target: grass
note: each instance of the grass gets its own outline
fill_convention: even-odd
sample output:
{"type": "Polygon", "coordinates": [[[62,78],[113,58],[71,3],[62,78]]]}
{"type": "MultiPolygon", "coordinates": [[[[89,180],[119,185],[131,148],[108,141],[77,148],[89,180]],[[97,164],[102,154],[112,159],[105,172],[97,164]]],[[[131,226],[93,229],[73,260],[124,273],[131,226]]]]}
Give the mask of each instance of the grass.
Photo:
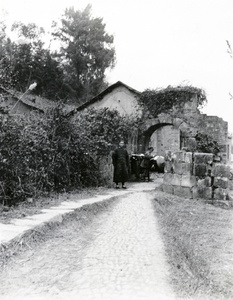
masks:
{"type": "Polygon", "coordinates": [[[95,216],[99,215],[111,209],[117,202],[117,198],[115,196],[110,200],[106,200],[99,202],[91,204],[87,204],[78,209],[63,216],[62,222],[53,222],[53,224],[48,223],[41,226],[35,228],[26,232],[21,237],[20,235],[15,238],[9,243],[4,244],[0,245],[0,272],[7,266],[10,261],[14,261],[17,255],[22,254],[26,251],[39,247],[43,243],[56,237],[57,232],[66,228],[77,231],[81,235],[82,231],[89,225],[93,222],[95,216]]]}
{"type": "Polygon", "coordinates": [[[90,197],[101,194],[105,194],[108,192],[108,188],[101,187],[97,188],[91,188],[78,190],[71,193],[57,193],[51,194],[46,197],[41,197],[37,199],[30,199],[27,201],[22,202],[15,206],[9,207],[5,207],[0,204],[0,223],[9,224],[11,220],[16,218],[19,219],[29,216],[41,213],[41,210],[49,208],[53,206],[58,206],[64,201],[78,201],[90,197]]]}
{"type": "Polygon", "coordinates": [[[188,297],[194,297],[194,299],[214,299],[218,300],[225,299],[233,299],[233,237],[232,224],[233,210],[226,210],[200,201],[182,198],[164,193],[158,190],[153,203],[156,215],[158,218],[162,235],[166,250],[167,259],[170,265],[171,278],[171,282],[177,295],[184,299],[191,299],[188,297]]]}

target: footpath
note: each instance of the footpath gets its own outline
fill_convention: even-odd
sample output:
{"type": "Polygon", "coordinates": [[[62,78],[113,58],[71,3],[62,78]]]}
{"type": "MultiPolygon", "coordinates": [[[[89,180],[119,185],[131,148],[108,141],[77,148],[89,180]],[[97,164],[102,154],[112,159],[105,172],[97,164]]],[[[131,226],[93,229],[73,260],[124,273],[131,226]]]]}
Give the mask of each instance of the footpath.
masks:
{"type": "Polygon", "coordinates": [[[59,206],[44,210],[40,214],[20,220],[13,220],[11,224],[0,226],[1,243],[9,243],[16,238],[23,235],[39,226],[44,226],[49,223],[52,227],[54,222],[61,222],[66,215],[85,205],[107,200],[117,197],[115,205],[94,219],[92,224],[82,234],[83,244],[80,239],[80,234],[71,228],[66,228],[64,232],[37,249],[32,249],[22,257],[14,262],[10,268],[5,270],[0,276],[1,284],[0,299],[17,299],[59,300],[63,299],[96,300],[133,300],[146,299],[171,300],[176,299],[173,291],[169,283],[169,268],[165,257],[165,253],[152,203],[154,196],[155,182],[141,183],[130,184],[126,190],[111,190],[108,195],[104,195],[82,200],[77,203],[73,200],[64,202],[59,206]]]}
{"type": "Polygon", "coordinates": [[[54,206],[48,209],[42,209],[40,214],[36,214],[32,216],[28,216],[22,219],[14,219],[8,224],[0,223],[0,246],[3,244],[8,244],[16,238],[22,238],[25,233],[38,227],[42,227],[46,225],[51,225],[54,223],[59,222],[61,223],[63,219],[67,214],[71,213],[80,208],[86,205],[90,205],[96,203],[108,200],[118,196],[122,196],[128,194],[133,191],[148,190],[153,190],[156,186],[152,183],[129,184],[131,185],[125,190],[116,190],[112,189],[107,195],[100,195],[85,199],[75,201],[75,194],[71,197],[70,201],[64,201],[58,206],[54,206]]]}

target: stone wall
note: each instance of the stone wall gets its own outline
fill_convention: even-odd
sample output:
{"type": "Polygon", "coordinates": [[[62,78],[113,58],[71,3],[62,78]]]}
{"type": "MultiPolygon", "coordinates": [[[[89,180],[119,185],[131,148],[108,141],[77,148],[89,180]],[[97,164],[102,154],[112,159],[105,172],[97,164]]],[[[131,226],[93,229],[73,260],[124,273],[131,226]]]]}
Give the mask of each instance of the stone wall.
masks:
{"type": "Polygon", "coordinates": [[[201,131],[209,135],[216,141],[217,141],[221,148],[220,149],[220,153],[224,162],[229,162],[231,161],[231,157],[230,153],[229,144],[231,144],[231,140],[229,141],[228,127],[228,123],[221,118],[216,116],[210,116],[203,114],[201,115],[202,119],[202,124],[200,132],[201,131]]]}
{"type": "Polygon", "coordinates": [[[215,161],[213,154],[205,153],[195,153],[182,151],[171,153],[171,151],[167,151],[165,158],[165,172],[162,187],[163,191],[169,193],[179,196],[194,199],[204,199],[213,201],[222,200],[226,201],[228,200],[232,201],[233,199],[232,195],[233,187],[232,173],[229,166],[215,161]]]}
{"type": "Polygon", "coordinates": [[[190,101],[185,103],[183,108],[174,108],[169,112],[160,114],[156,118],[151,115],[149,111],[144,114],[144,122],[142,128],[145,137],[142,144],[145,144],[145,149],[150,145],[156,149],[158,155],[164,156],[165,150],[178,151],[184,147],[186,147],[186,138],[194,138],[198,132],[210,135],[221,147],[220,152],[224,163],[231,163],[231,150],[230,152],[231,139],[229,139],[228,128],[228,123],[218,116],[210,116],[201,113],[197,106],[197,97],[193,96],[190,101]]]}

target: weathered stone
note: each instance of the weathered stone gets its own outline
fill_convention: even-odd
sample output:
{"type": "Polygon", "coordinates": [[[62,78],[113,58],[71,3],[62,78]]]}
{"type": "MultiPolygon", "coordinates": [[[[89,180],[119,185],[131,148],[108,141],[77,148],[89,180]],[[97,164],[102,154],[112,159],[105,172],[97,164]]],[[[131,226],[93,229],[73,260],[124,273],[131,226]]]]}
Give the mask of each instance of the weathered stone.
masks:
{"type": "Polygon", "coordinates": [[[173,163],[170,161],[165,161],[165,165],[164,172],[167,173],[173,173],[173,163]]]}
{"type": "Polygon", "coordinates": [[[170,194],[174,194],[174,187],[171,185],[167,184],[163,184],[162,187],[163,192],[169,193],[170,194]]]}
{"type": "Polygon", "coordinates": [[[176,195],[180,197],[188,198],[192,198],[193,196],[192,197],[192,192],[190,188],[186,187],[176,186],[174,186],[174,195],[176,195]]]}
{"type": "Polygon", "coordinates": [[[229,191],[228,189],[218,188],[214,190],[214,199],[222,200],[226,200],[227,198],[227,194],[228,196],[229,191]]]}
{"type": "Polygon", "coordinates": [[[233,201],[233,191],[229,190],[231,191],[228,190],[227,198],[229,201],[233,201]]]}
{"type": "Polygon", "coordinates": [[[192,152],[186,152],[185,155],[185,161],[186,163],[190,163],[190,165],[193,161],[193,156],[192,152]]]}
{"type": "Polygon", "coordinates": [[[212,203],[215,207],[216,206],[224,208],[228,208],[232,207],[233,202],[228,200],[220,200],[214,199],[214,202],[212,199],[212,203]]]}
{"type": "Polygon", "coordinates": [[[196,185],[196,177],[191,175],[182,175],[181,180],[181,186],[184,187],[188,187],[190,188],[196,185]]]}
{"type": "Polygon", "coordinates": [[[198,177],[203,177],[207,175],[208,175],[207,172],[207,168],[206,164],[202,163],[200,164],[194,163],[193,168],[193,175],[194,175],[198,177]]]}
{"type": "Polygon", "coordinates": [[[174,173],[182,175],[183,174],[191,174],[192,172],[192,167],[190,163],[180,162],[174,162],[173,166],[174,172],[174,173]]]}
{"type": "Polygon", "coordinates": [[[213,154],[209,153],[194,153],[194,163],[197,164],[212,164],[213,162],[213,154]]]}
{"type": "Polygon", "coordinates": [[[214,185],[215,187],[219,187],[225,189],[229,188],[228,187],[228,178],[224,177],[214,177],[214,185]]]}
{"type": "Polygon", "coordinates": [[[173,178],[173,174],[171,173],[165,173],[163,179],[163,183],[166,184],[171,185],[172,183],[173,178]]]}
{"type": "Polygon", "coordinates": [[[173,155],[173,161],[176,162],[185,162],[185,156],[186,152],[182,151],[177,151],[179,152],[175,152],[173,155]]]}
{"type": "Polygon", "coordinates": [[[197,186],[205,188],[203,187],[211,187],[211,177],[207,176],[209,177],[207,177],[203,179],[199,179],[197,182],[197,186]]]}
{"type": "Polygon", "coordinates": [[[217,155],[216,157],[215,155],[213,161],[217,163],[220,163],[222,159],[220,155],[217,155]]]}
{"type": "Polygon", "coordinates": [[[177,174],[172,174],[172,180],[171,184],[175,186],[180,186],[181,182],[181,175],[177,174]]]}
{"type": "Polygon", "coordinates": [[[193,194],[193,198],[196,199],[212,199],[212,188],[210,187],[206,187],[195,186],[192,190],[193,194]]]}
{"type": "Polygon", "coordinates": [[[221,164],[218,163],[214,164],[214,165],[212,169],[212,176],[217,177],[225,177],[229,178],[230,176],[230,167],[224,164],[221,164]]]}

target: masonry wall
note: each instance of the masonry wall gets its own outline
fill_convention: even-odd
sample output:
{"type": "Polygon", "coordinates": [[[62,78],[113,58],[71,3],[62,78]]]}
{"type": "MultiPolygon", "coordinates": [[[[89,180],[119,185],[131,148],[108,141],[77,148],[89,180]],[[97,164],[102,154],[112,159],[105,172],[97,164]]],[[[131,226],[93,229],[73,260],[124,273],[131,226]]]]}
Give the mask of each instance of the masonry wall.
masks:
{"type": "Polygon", "coordinates": [[[175,127],[176,126],[171,125],[167,125],[159,128],[153,133],[150,139],[150,144],[154,149],[153,155],[154,154],[156,155],[160,155],[164,156],[166,152],[167,149],[169,149],[173,152],[174,152],[180,149],[180,130],[175,127]]]}
{"type": "Polygon", "coordinates": [[[202,116],[201,114],[203,125],[202,131],[206,133],[211,136],[215,140],[216,140],[221,147],[221,149],[220,153],[224,162],[226,162],[231,161],[230,152],[228,146],[231,141],[229,143],[228,138],[229,140],[228,131],[228,122],[224,121],[223,119],[216,116],[210,116],[203,114],[202,116]]]}
{"type": "Polygon", "coordinates": [[[165,172],[162,187],[163,191],[175,195],[193,199],[202,199],[214,201],[222,200],[226,201],[233,200],[232,194],[233,188],[233,182],[230,167],[225,164],[215,162],[213,154],[205,153],[196,153],[181,151],[174,153],[167,151],[165,158],[165,172]]]}

